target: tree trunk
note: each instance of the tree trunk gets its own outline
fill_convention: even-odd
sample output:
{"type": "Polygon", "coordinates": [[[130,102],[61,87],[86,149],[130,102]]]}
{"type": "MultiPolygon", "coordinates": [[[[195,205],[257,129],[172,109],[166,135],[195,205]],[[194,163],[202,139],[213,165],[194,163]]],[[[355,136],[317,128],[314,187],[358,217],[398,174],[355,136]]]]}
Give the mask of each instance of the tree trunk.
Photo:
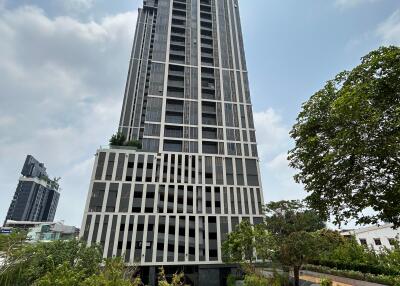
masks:
{"type": "Polygon", "coordinates": [[[299,286],[299,277],[300,267],[296,266],[295,266],[293,270],[294,270],[294,284],[295,286],[299,286]]]}

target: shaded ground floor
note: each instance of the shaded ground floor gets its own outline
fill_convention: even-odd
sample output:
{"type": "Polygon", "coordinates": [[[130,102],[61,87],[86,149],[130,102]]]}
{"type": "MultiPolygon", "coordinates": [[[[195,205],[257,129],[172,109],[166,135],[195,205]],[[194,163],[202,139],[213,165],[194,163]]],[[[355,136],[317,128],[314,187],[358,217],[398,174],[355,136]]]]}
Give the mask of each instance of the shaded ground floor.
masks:
{"type": "MultiPolygon", "coordinates": [[[[192,265],[190,266],[164,266],[165,273],[168,281],[170,281],[174,273],[184,272],[185,276],[185,283],[192,286],[225,286],[228,275],[231,274],[240,275],[240,271],[238,267],[234,265],[192,265]]],[[[140,268],[141,274],[142,279],[145,285],[155,286],[157,285],[159,268],[158,266],[148,266],[140,268]]]]}

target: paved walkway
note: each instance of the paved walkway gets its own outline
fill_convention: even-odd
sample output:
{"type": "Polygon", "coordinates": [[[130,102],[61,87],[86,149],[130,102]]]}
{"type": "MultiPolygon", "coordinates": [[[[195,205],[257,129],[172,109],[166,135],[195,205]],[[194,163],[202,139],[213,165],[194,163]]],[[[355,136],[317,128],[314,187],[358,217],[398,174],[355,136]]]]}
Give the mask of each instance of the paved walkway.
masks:
{"type": "Polygon", "coordinates": [[[314,283],[319,283],[321,278],[328,278],[332,280],[333,282],[333,286],[384,286],[386,285],[363,281],[347,278],[321,273],[309,271],[301,271],[300,275],[300,279],[306,281],[308,281],[314,283]]]}

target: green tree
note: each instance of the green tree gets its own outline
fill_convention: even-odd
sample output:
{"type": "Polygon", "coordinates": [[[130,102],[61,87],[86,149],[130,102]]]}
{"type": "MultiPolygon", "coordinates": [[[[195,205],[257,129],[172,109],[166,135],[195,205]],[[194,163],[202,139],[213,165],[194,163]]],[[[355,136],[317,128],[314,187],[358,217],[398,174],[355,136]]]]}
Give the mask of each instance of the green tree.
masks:
{"type": "Polygon", "coordinates": [[[126,137],[123,133],[119,132],[116,132],[118,133],[112,135],[111,139],[109,141],[110,146],[124,146],[124,145],[126,141],[126,137]]]}
{"type": "Polygon", "coordinates": [[[289,266],[293,269],[296,286],[299,284],[299,272],[302,265],[312,259],[315,259],[321,248],[317,246],[321,243],[319,238],[320,236],[315,233],[325,228],[325,222],[316,212],[310,209],[302,201],[280,201],[268,203],[265,207],[265,212],[266,216],[265,220],[267,229],[274,235],[279,244],[274,258],[285,266],[289,266]]]}
{"type": "Polygon", "coordinates": [[[359,223],[375,223],[380,220],[393,223],[395,228],[400,226],[400,145],[400,47],[380,47],[362,58],[361,64],[352,70],[339,73],[335,79],[328,81],[324,88],[313,95],[304,105],[291,132],[291,136],[295,141],[295,146],[289,153],[290,165],[300,171],[295,176],[296,181],[303,184],[309,195],[307,200],[312,208],[317,210],[326,218],[333,215],[337,224],[350,219],[355,219],[359,223]],[[375,212],[362,212],[370,208],[375,212]]]}
{"type": "Polygon", "coordinates": [[[313,232],[325,228],[325,222],[315,211],[308,209],[303,202],[296,200],[290,201],[269,202],[265,207],[265,222],[268,231],[279,238],[285,237],[294,232],[300,231],[313,232]]]}
{"type": "Polygon", "coordinates": [[[259,259],[266,260],[271,258],[275,247],[275,242],[271,234],[266,229],[264,225],[252,226],[248,220],[242,220],[240,224],[236,226],[236,229],[228,235],[227,239],[223,243],[222,247],[224,259],[225,261],[233,263],[241,263],[245,262],[253,264],[256,254],[259,259]]]}
{"type": "Polygon", "coordinates": [[[318,243],[318,236],[316,233],[312,233],[304,231],[297,231],[299,232],[294,232],[285,237],[281,244],[280,250],[278,255],[279,259],[282,264],[287,266],[291,266],[294,274],[295,286],[299,286],[299,273],[302,266],[306,263],[318,257],[319,249],[315,248],[318,243]]]}

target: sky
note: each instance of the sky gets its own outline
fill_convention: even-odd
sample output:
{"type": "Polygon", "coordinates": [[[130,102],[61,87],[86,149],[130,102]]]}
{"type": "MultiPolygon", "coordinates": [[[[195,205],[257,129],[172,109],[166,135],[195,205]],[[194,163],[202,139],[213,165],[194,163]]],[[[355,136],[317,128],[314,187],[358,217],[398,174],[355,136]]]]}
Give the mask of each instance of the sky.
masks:
{"type": "MultiPolygon", "coordinates": [[[[0,208],[0,220],[4,219],[15,190],[26,155],[30,153],[46,165],[50,176],[61,177],[61,196],[56,216],[56,220],[64,220],[66,224],[80,227],[96,150],[101,145],[106,145],[109,137],[117,130],[138,9],[143,0],[0,0],[0,208]]],[[[296,171],[288,168],[287,152],[293,145],[289,132],[304,102],[338,73],[356,66],[362,56],[382,45],[400,45],[400,0],[239,0],[259,149],[265,202],[286,199],[303,199],[306,195],[301,185],[295,183],[292,178],[296,171]]]]}

